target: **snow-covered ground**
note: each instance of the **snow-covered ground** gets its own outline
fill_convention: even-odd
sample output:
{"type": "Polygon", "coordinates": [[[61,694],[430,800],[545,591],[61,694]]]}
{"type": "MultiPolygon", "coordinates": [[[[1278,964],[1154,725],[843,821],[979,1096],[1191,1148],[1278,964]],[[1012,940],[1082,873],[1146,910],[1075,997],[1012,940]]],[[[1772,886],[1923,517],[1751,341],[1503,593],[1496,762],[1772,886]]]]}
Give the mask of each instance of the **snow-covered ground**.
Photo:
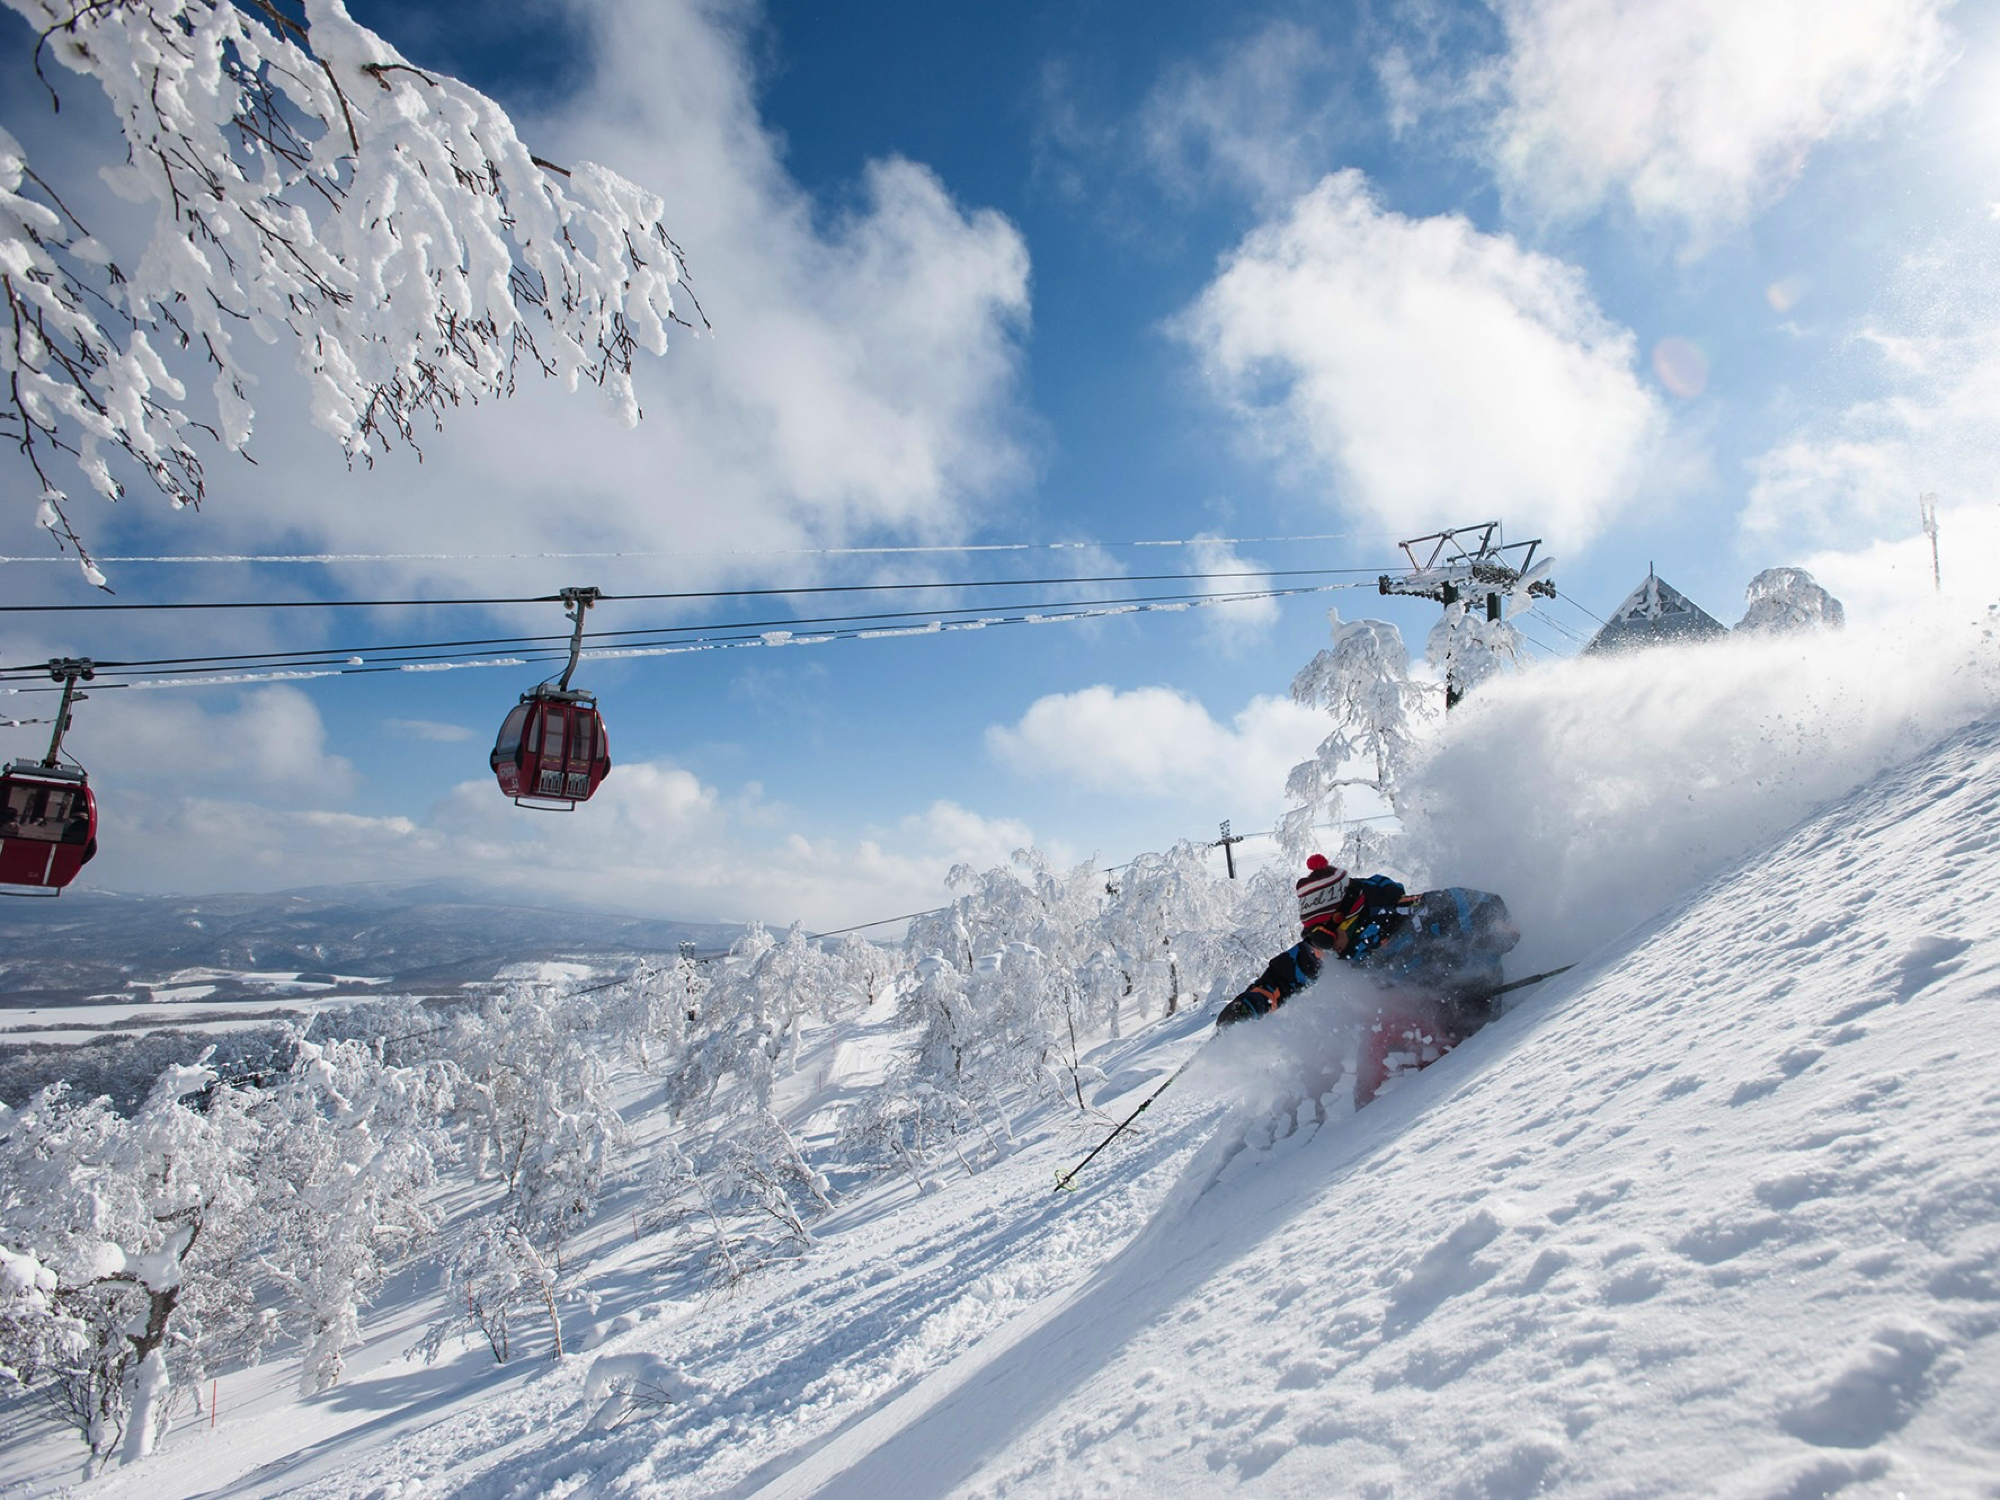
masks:
{"type": "Polygon", "coordinates": [[[270,1024],[272,1016],[303,1017],[317,1010],[343,1008],[375,997],[387,979],[303,972],[185,971],[164,983],[145,988],[139,998],[101,997],[101,1003],[0,1008],[0,1043],[78,1043],[115,1029],[180,1027],[215,1032],[270,1024]],[[226,1005],[208,1003],[224,984],[233,993],[226,1005]]]}
{"type": "MultiPolygon", "coordinates": [[[[1794,796],[1812,811],[1788,827],[1713,832],[1650,879],[1698,873],[1641,919],[1580,952],[1534,952],[1579,967],[1520,995],[1501,1021],[1360,1113],[1308,1078],[1339,1056],[1349,993],[1326,983],[1270,1020],[1214,1036],[1208,1014],[1192,1011],[1100,1048],[1094,1119],[1048,1105],[1018,1119],[1014,1153],[925,1197],[891,1178],[850,1194],[814,1228],[817,1248],[719,1293],[702,1293],[638,1229],[636,1186],[603,1213],[587,1249],[595,1306],[572,1311],[564,1362],[537,1343],[505,1368],[466,1345],[431,1367],[407,1356],[436,1294],[418,1277],[391,1288],[341,1386],[301,1402],[283,1365],[222,1378],[216,1418],[183,1419],[157,1456],[75,1487],[81,1497],[282,1496],[329,1500],[602,1496],[652,1500],[879,1500],[886,1496],[1625,1497],[2000,1496],[2000,948],[1989,894],[2000,885],[2000,719],[1979,717],[1926,748],[1907,719],[1872,736],[1838,720],[1797,788],[1762,765],[1764,800],[1794,796]],[[1052,1182],[1197,1051],[1201,1058],[1063,1194],[1052,1182]],[[1825,761],[1844,757],[1858,788],[1834,795],[1825,761]]],[[[879,1017],[822,1034],[794,1080],[791,1120],[824,1135],[839,1100],[875,1080],[887,1040],[879,1017]]],[[[7,1495],[43,1494],[77,1472],[82,1448],[20,1429],[5,1433],[7,1495]]],[[[1637,896],[1590,905],[1573,858],[1541,902],[1538,941],[1601,928],[1637,896]]],[[[645,1081],[631,1080],[630,1112],[645,1144],[645,1081]]]]}

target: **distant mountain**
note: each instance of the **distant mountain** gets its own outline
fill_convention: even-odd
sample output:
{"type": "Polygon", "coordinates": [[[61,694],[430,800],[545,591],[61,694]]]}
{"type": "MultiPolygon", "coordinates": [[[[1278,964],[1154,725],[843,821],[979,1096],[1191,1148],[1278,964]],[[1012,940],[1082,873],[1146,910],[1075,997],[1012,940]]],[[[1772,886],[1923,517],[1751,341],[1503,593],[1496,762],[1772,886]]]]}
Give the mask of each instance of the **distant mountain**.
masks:
{"type": "MultiPolygon", "coordinates": [[[[509,964],[570,957],[673,954],[685,941],[708,953],[728,946],[741,927],[489,902],[450,885],[368,885],[311,888],[279,893],[172,897],[73,892],[55,900],[0,902],[0,1007],[73,1003],[165,984],[179,971],[191,969],[369,977],[402,992],[440,993],[490,978],[509,964]]],[[[249,998],[265,991],[226,982],[211,999],[249,998]]]]}

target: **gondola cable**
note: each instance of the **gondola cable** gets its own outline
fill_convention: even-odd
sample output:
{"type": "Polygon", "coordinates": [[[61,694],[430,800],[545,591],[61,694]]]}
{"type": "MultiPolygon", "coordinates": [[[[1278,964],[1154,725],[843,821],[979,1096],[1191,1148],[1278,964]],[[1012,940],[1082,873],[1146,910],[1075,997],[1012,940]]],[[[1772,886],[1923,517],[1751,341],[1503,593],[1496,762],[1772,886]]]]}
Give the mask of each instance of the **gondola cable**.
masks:
{"type": "MultiPolygon", "coordinates": [[[[1346,574],[1378,576],[1380,569],[1342,568],[1338,569],[1253,569],[1146,575],[1092,575],[1048,578],[894,582],[863,584],[651,592],[627,594],[599,593],[600,602],[686,601],[708,599],[787,597],[802,595],[1051,586],[1096,583],[1181,582],[1249,578],[1324,577],[1346,574]]],[[[261,609],[419,608],[469,605],[487,607],[563,602],[559,594],[433,599],[309,599],[246,601],[175,601],[155,603],[0,605],[0,613],[54,613],[261,609]]]]}
{"type": "MultiPolygon", "coordinates": [[[[591,659],[669,654],[750,645],[810,644],[899,633],[926,634],[1000,624],[1057,622],[1143,612],[1164,612],[1300,596],[1365,585],[1327,584],[1282,590],[1243,591],[1200,595],[1145,595],[1099,600],[1069,600],[1010,606],[1024,613],[1003,615],[981,614],[974,605],[936,611],[915,611],[593,632],[591,640],[627,642],[584,652],[591,659]],[[644,639],[699,631],[744,631],[750,634],[699,636],[673,642],[644,639]],[[801,627],[836,626],[832,631],[800,636],[801,627]],[[926,621],[916,627],[865,622],[926,621]]],[[[270,675],[326,676],[466,665],[519,665],[529,661],[559,659],[565,649],[551,644],[561,637],[535,636],[182,658],[98,661],[99,674],[117,676],[144,671],[163,679],[231,674],[232,682],[268,665],[270,675]],[[457,647],[508,650],[505,658],[481,663],[457,647]]],[[[42,663],[0,667],[0,688],[15,680],[39,680],[46,670],[42,663]]]]}

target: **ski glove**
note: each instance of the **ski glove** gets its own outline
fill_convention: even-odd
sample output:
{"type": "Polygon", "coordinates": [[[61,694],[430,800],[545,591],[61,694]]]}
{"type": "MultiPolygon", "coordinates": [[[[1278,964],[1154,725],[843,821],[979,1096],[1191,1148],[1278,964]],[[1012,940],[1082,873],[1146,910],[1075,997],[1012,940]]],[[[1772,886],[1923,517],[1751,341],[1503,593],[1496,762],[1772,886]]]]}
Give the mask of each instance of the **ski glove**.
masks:
{"type": "Polygon", "coordinates": [[[1218,1013],[1216,1024],[1219,1029],[1229,1026],[1241,1021],[1254,1019],[1263,1013],[1254,1008],[1248,996],[1242,994],[1228,1003],[1218,1013]]]}

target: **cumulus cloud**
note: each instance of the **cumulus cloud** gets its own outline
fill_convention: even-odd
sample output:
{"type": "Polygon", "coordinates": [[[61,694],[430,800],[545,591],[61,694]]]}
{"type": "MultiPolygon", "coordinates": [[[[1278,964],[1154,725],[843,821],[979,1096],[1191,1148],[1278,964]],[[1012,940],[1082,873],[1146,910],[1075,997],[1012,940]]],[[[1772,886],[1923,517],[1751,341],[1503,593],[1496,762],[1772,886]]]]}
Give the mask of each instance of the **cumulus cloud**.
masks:
{"type": "Polygon", "coordinates": [[[366,880],[423,878],[447,872],[443,843],[406,818],[287,809],[204,790],[172,790],[101,779],[95,754],[92,779],[99,784],[99,855],[84,872],[80,884],[129,893],[252,892],[366,880]]]}
{"type": "Polygon", "coordinates": [[[221,705],[177,692],[97,692],[87,706],[90,771],[101,778],[126,782],[156,781],[164,767],[187,789],[229,788],[261,795],[342,801],[356,790],[355,768],[347,758],[328,752],[326,727],[312,699],[295,687],[280,685],[245,692],[221,705]]]}
{"type": "Polygon", "coordinates": [[[985,869],[1038,842],[1030,826],[940,801],[887,827],[836,838],[809,835],[802,815],[748,786],[731,795],[670,763],[621,763],[586,808],[568,816],[523,817],[484,780],[459,785],[422,816],[383,816],[267,805],[207,787],[163,788],[120,781],[115,796],[100,796],[100,855],[86,873],[87,884],[128,891],[253,891],[357,881],[441,879],[528,904],[581,906],[702,921],[801,922],[815,932],[893,917],[938,905],[950,870],[961,862],[985,869]]]}
{"type": "Polygon", "coordinates": [[[1991,604],[1993,596],[1986,560],[2000,553],[2000,517],[1988,493],[1955,502],[1940,496],[1936,502],[1937,538],[1923,531],[1916,499],[1906,496],[1899,524],[1885,525],[1883,537],[1863,545],[1809,550],[1797,562],[1842,603],[1850,624],[1871,625],[1925,615],[1940,609],[1961,613],[1991,604]]]}
{"type": "MultiPolygon", "coordinates": [[[[1232,653],[1244,649],[1267,636],[1281,617],[1277,600],[1266,598],[1205,607],[1200,611],[1206,638],[1222,651],[1232,653]]],[[[1191,570],[1220,575],[1255,574],[1260,565],[1240,555],[1231,543],[1213,536],[1196,537],[1190,551],[1191,570]]],[[[1278,581],[1267,577],[1223,577],[1217,577],[1205,586],[1211,592],[1233,592],[1268,588],[1278,581]]]]}
{"type": "Polygon", "coordinates": [[[1289,196],[1310,184],[1324,168],[1341,128],[1342,90],[1327,87],[1327,76],[1339,62],[1332,48],[1315,31],[1282,19],[1238,40],[1215,57],[1171,66],[1151,89],[1140,108],[1137,125],[1146,161],[1171,191],[1186,195],[1218,189],[1266,201],[1289,196]]]}
{"type": "Polygon", "coordinates": [[[989,751],[1015,774],[1127,797],[1153,797],[1258,809],[1257,817],[1280,811],[1283,784],[1291,766],[1310,755],[1329,728],[1324,716],[1281,697],[1259,696],[1223,725],[1192,697],[1164,686],[1122,690],[1100,685],[1037,699],[1014,725],[995,725],[986,732],[989,751]]]}
{"type": "Polygon", "coordinates": [[[1949,38],[1941,18],[1950,0],[1506,0],[1499,6],[1509,44],[1499,70],[1505,102],[1493,126],[1493,150],[1509,195],[1540,212],[1570,216],[1620,197],[1643,219],[1675,225],[1696,244],[1744,220],[1788,188],[1812,149],[1922,95],[1951,57],[1949,38]]]}
{"type": "Polygon", "coordinates": [[[274,372],[261,393],[257,494],[219,470],[202,529],[207,546],[440,554],[399,569],[433,587],[517,578],[546,584],[546,553],[675,554],[677,578],[694,584],[772,569],[771,551],[841,545],[889,531],[922,540],[950,539],[1031,468],[1033,439],[1015,388],[1029,306],[1029,259],[1021,233],[998,212],[960,204],[928,167],[895,156],[868,163],[836,211],[814,201],[784,169],[783,144],[759,118],[753,48],[734,9],[681,0],[631,7],[569,0],[587,75],[539,114],[517,109],[522,134],[553,160],[599,160],[662,195],[713,336],[682,332],[664,357],[642,361],[638,386],[645,419],[628,431],[591,399],[530,380],[505,404],[449,412],[443,432],[423,435],[424,464],[394,452],[365,474],[348,475],[274,372]],[[518,554],[515,565],[453,560],[466,552],[518,554]]]}
{"type": "Polygon", "coordinates": [[[1369,519],[1410,534],[1472,520],[1466,506],[1584,545],[1634,499],[1665,438],[1660,404],[1636,375],[1636,340],[1597,309],[1575,268],[1523,248],[1508,236],[1482,234],[1460,215],[1414,220],[1380,207],[1359,172],[1329,177],[1241,244],[1174,329],[1196,353],[1215,390],[1279,453],[1302,459],[1341,481],[1344,502],[1369,519]]]}
{"type": "Polygon", "coordinates": [[[384,721],[385,726],[391,733],[408,738],[437,743],[453,743],[466,741],[475,737],[476,731],[465,725],[417,719],[390,718],[384,721]]]}

